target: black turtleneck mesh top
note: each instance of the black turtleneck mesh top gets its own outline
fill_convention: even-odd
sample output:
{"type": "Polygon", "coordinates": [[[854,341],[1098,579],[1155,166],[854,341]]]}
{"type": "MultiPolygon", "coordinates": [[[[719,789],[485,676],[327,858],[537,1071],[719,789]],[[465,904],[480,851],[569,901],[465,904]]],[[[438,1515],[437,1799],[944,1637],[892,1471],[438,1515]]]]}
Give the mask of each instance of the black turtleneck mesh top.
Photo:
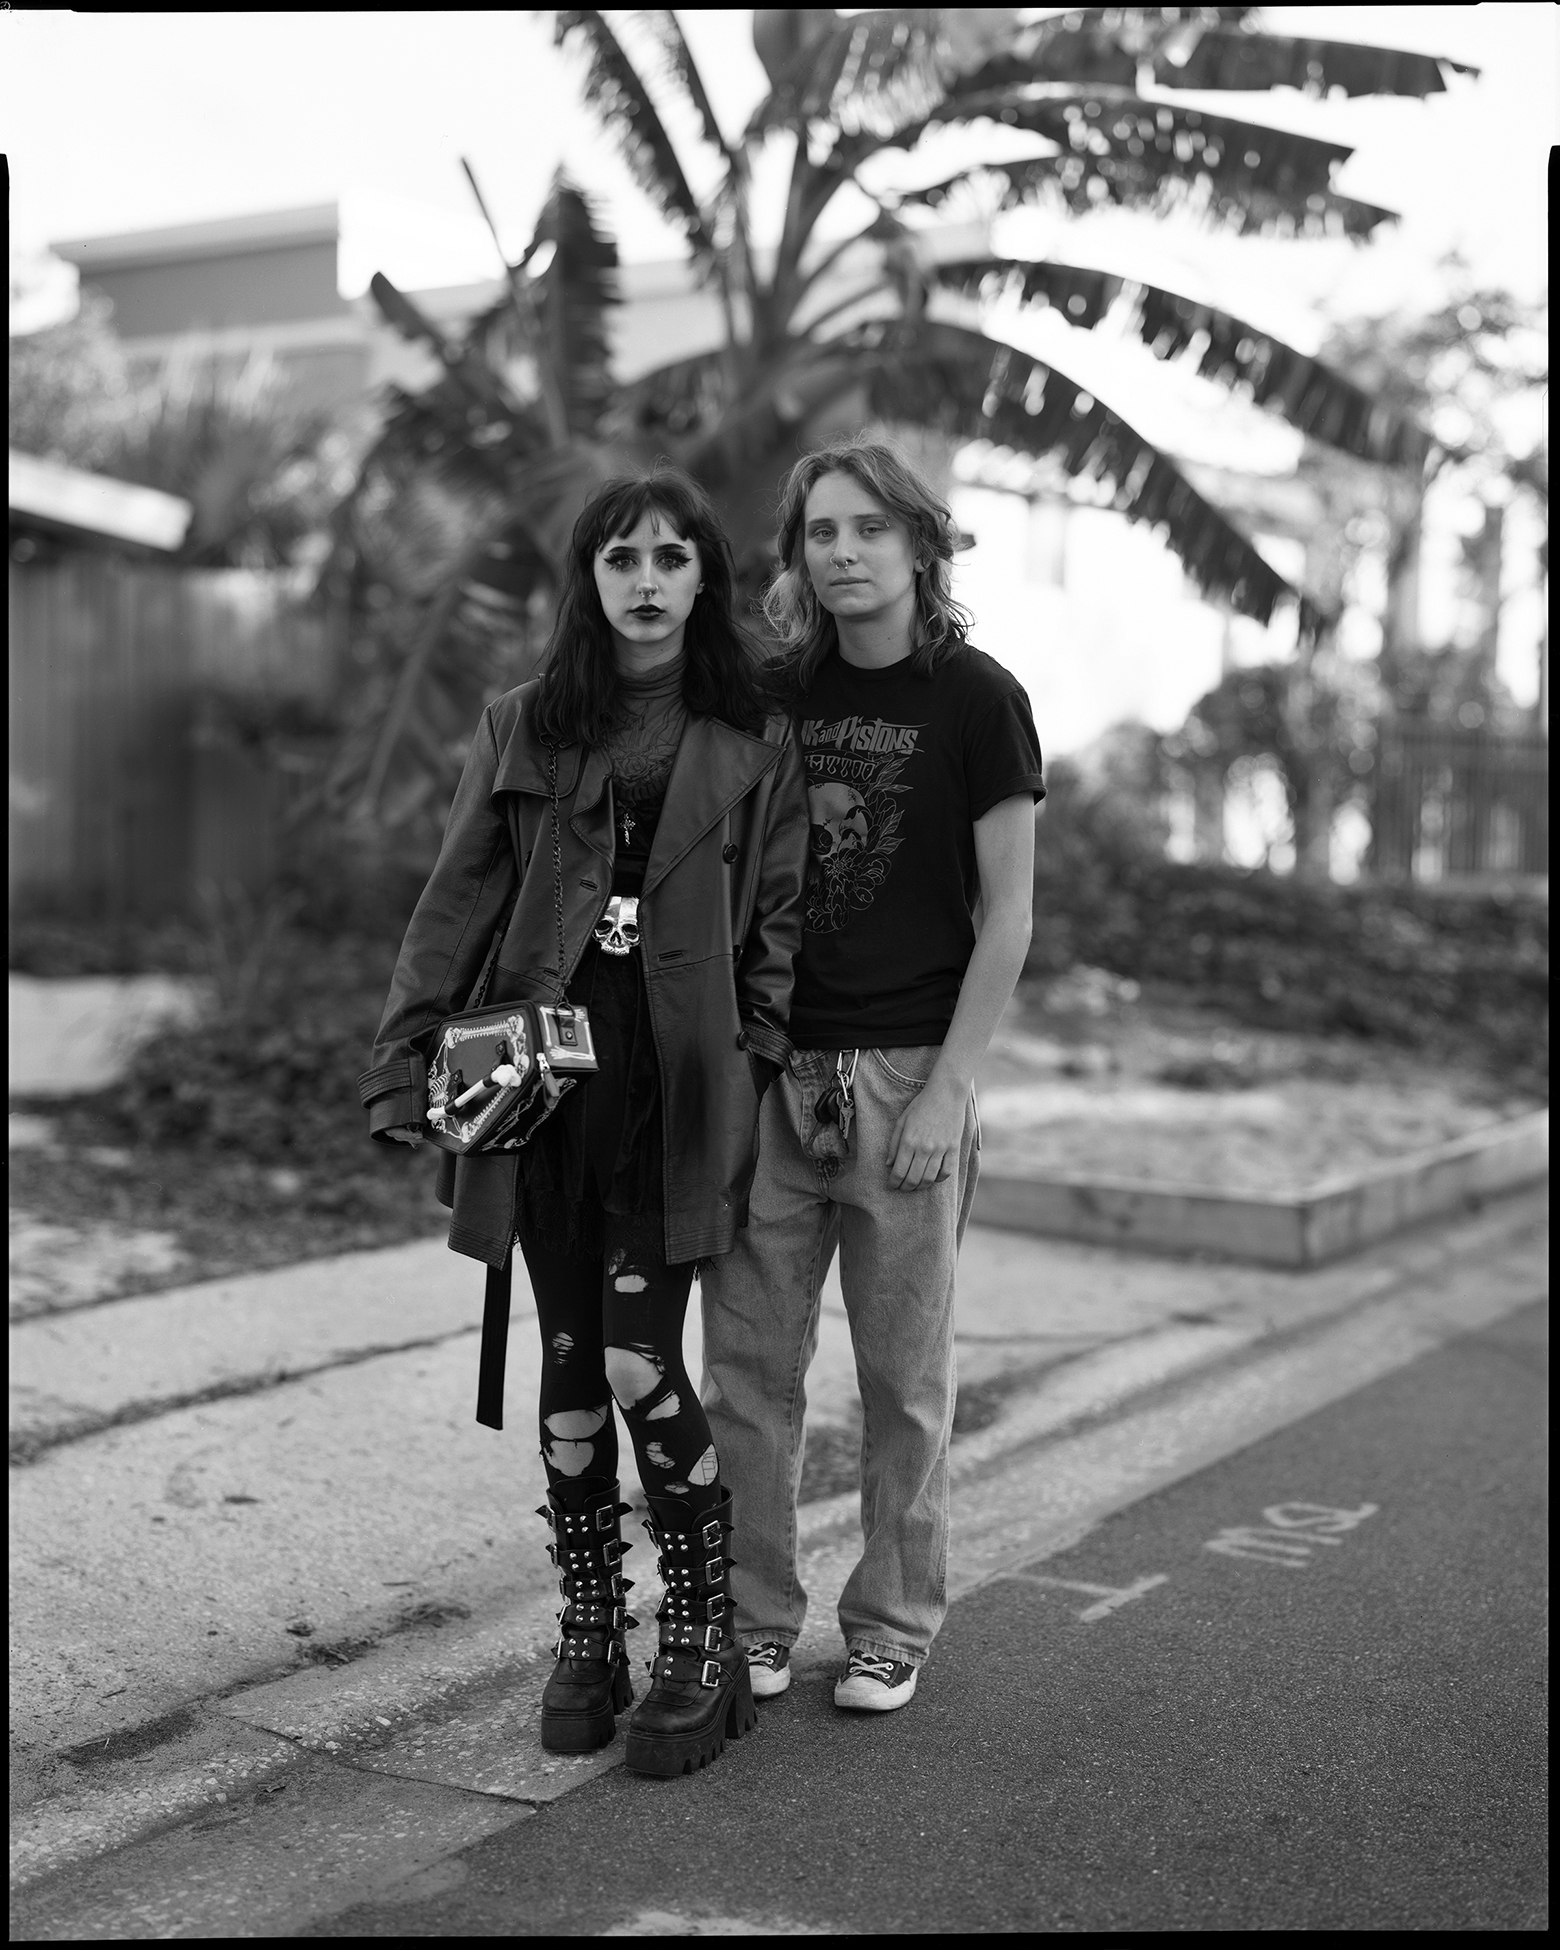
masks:
{"type": "Polygon", "coordinates": [[[642,889],[646,865],[687,716],[682,691],[687,659],[681,655],[641,677],[618,674],[619,713],[602,747],[611,766],[615,825],[615,867],[612,892],[621,895],[638,895],[642,889]]]}

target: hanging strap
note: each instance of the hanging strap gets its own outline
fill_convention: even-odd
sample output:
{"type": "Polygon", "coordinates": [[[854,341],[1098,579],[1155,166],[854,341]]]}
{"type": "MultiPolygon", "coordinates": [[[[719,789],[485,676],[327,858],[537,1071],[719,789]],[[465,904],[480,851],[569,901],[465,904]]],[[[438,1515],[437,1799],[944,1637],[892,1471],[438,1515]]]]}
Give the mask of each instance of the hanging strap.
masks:
{"type": "Polygon", "coordinates": [[[511,1301],[513,1248],[501,1268],[487,1268],[479,1368],[476,1419],[478,1423],[496,1430],[502,1430],[505,1370],[511,1301]]]}
{"type": "MultiPolygon", "coordinates": [[[[495,1430],[502,1430],[507,1339],[511,1306],[513,1244],[501,1268],[487,1268],[479,1367],[476,1421],[495,1430]]],[[[549,746],[549,791],[555,922],[558,949],[557,1008],[560,1017],[573,1014],[565,996],[566,962],[560,823],[557,778],[558,749],[549,746]]],[[[482,1006],[505,929],[499,928],[478,984],[482,994],[476,1006],[482,1006]]]]}

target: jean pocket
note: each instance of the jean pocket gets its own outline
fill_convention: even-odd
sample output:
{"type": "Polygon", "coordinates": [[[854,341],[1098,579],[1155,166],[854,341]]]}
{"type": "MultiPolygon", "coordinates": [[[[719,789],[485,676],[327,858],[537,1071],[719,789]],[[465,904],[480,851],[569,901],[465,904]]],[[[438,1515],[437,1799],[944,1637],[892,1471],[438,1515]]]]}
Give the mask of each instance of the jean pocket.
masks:
{"type": "Polygon", "coordinates": [[[873,1049],[869,1053],[889,1081],[902,1090],[918,1090],[924,1086],[941,1052],[941,1045],[900,1048],[891,1050],[873,1049]]]}

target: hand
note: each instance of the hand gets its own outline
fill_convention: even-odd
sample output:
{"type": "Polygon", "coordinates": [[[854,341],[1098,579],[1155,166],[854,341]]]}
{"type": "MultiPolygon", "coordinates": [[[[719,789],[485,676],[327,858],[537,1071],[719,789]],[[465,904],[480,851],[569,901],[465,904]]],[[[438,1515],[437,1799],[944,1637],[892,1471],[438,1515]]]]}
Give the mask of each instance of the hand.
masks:
{"type": "Polygon", "coordinates": [[[388,1129],[384,1134],[397,1142],[415,1149],[423,1142],[423,1132],[415,1126],[404,1125],[388,1129]]]}
{"type": "Polygon", "coordinates": [[[890,1180],[895,1189],[908,1192],[948,1179],[956,1170],[962,1146],[968,1091],[937,1075],[937,1070],[896,1122],[889,1141],[886,1157],[890,1180]]]}
{"type": "Polygon", "coordinates": [[[746,1053],[752,1079],[757,1096],[761,1102],[768,1089],[780,1074],[780,1066],[748,1049],[746,1053]]]}

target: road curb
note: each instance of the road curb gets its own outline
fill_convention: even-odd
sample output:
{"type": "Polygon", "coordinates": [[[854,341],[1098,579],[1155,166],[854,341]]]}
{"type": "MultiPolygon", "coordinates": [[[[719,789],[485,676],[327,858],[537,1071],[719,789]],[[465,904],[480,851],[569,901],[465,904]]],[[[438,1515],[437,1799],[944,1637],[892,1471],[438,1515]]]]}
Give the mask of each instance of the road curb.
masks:
{"type": "MultiPolygon", "coordinates": [[[[525,1700],[536,1690],[515,1681],[542,1663],[554,1620],[548,1605],[535,1600],[494,1620],[383,1641],[346,1666],[310,1668],[200,1702],[167,1719],[190,1728],[105,1770],[101,1781],[37,1803],[13,1824],[12,1885],[14,1890],[258,1789],[306,1756],[530,1805],[551,1800],[620,1762],[621,1744],[579,1761],[542,1754],[525,1700]],[[470,1756],[496,1711],[502,1723],[507,1763],[474,1776],[470,1756]]],[[[1530,1191],[1495,1203],[1475,1217],[1403,1238],[1314,1276],[1277,1306],[1271,1299],[1128,1336],[1064,1363],[1014,1395],[993,1424],[956,1442],[949,1479],[957,1493],[1027,1451],[1113,1420],[1165,1389],[1322,1327],[1428,1276],[1495,1255],[1529,1236],[1547,1214],[1544,1194],[1530,1191]]],[[[803,1552],[837,1549],[859,1517],[859,1499],[852,1493],[804,1506],[798,1526],[803,1552]]],[[[648,1620],[660,1591],[653,1575],[639,1580],[635,1607],[648,1620]]]]}
{"type": "Polygon", "coordinates": [[[1238,1262],[1297,1269],[1323,1267],[1429,1221],[1453,1219],[1470,1201],[1504,1196],[1548,1177],[1549,1112],[1542,1109],[1362,1173],[1340,1175],[1288,1196],[1219,1192],[1201,1187],[1060,1174],[1018,1175],[982,1171],[973,1214],[976,1224],[1148,1251],[1209,1254],[1238,1262]]]}

